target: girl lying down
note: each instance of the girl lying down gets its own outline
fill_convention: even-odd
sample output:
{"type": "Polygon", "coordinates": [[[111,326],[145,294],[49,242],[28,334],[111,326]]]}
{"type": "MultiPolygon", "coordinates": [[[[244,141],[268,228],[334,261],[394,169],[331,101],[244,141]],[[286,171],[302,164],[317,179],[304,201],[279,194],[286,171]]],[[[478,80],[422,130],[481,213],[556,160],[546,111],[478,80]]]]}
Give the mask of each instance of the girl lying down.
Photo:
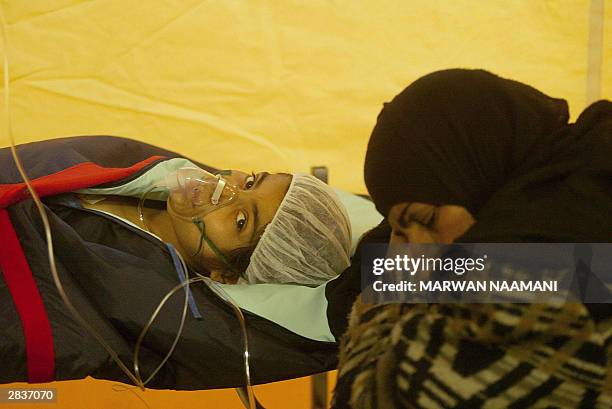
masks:
{"type": "MultiPolygon", "coordinates": [[[[18,153],[44,204],[51,228],[59,277],[69,299],[87,322],[91,323],[130,368],[137,338],[164,296],[185,279],[179,258],[184,258],[190,278],[197,272],[225,283],[265,283],[260,285],[226,286],[251,301],[245,312],[249,336],[252,382],[257,383],[292,378],[334,368],[337,347],[327,325],[325,283],[348,266],[351,240],[349,220],[345,210],[331,188],[309,175],[223,172],[221,184],[217,171],[169,151],[132,140],[107,136],[95,136],[57,139],[18,146],[18,153]],[[299,305],[299,316],[269,318],[299,305]],[[306,304],[295,298],[297,292],[311,298],[306,304]],[[274,313],[268,315],[254,311],[262,306],[274,313]],[[147,199],[139,210],[139,200],[144,195],[147,199]],[[279,297],[286,287],[290,297],[279,297]],[[214,180],[212,192],[205,182],[214,180]],[[312,322],[315,318],[323,323],[318,327],[312,322]]],[[[54,284],[47,256],[47,244],[41,218],[14,164],[9,149],[0,149],[0,310],[0,383],[21,381],[36,382],[94,377],[132,383],[98,342],[84,330],[65,307],[54,284]]],[[[146,386],[152,388],[199,389],[244,386],[244,352],[240,326],[231,308],[201,282],[190,285],[188,311],[179,344],[161,370],[146,386]]],[[[170,349],[176,335],[185,301],[185,293],[179,290],[168,301],[143,340],[140,358],[143,379],[152,372],[170,349]]]]}
{"type": "MultiPolygon", "coordinates": [[[[222,283],[290,283],[314,286],[329,280],[348,266],[351,241],[350,222],[342,204],[330,187],[310,175],[262,172],[257,174],[227,169],[216,175],[191,165],[165,174],[164,180],[167,191],[166,207],[153,204],[139,210],[137,197],[114,195],[90,197],[79,195],[82,205],[87,208],[102,211],[127,220],[138,227],[151,232],[161,240],[174,246],[193,270],[201,272],[222,283]]],[[[105,188],[87,191],[103,192],[105,188]]]]}

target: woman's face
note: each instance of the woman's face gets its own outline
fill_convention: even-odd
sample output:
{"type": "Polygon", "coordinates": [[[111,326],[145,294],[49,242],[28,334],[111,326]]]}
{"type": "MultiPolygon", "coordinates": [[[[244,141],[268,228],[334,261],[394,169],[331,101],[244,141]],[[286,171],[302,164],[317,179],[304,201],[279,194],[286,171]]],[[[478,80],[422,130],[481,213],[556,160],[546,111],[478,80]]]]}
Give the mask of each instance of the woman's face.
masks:
{"type": "Polygon", "coordinates": [[[388,219],[393,231],[390,241],[392,243],[428,243],[449,244],[462,235],[474,224],[475,220],[467,209],[461,206],[451,205],[443,205],[439,206],[423,203],[414,202],[410,203],[398,203],[392,207],[388,215],[388,219]]]}
{"type": "MultiPolygon", "coordinates": [[[[213,211],[202,218],[205,228],[206,235],[221,252],[226,256],[234,249],[254,246],[257,242],[266,225],[271,222],[290,185],[292,175],[284,174],[271,174],[264,172],[253,174],[233,170],[224,172],[224,178],[228,183],[236,186],[239,194],[230,203],[213,211]]],[[[192,255],[198,251],[201,235],[197,226],[188,219],[198,215],[198,208],[181,209],[181,217],[177,217],[173,212],[169,212],[173,227],[187,262],[192,266],[200,271],[209,270],[213,279],[219,279],[220,272],[214,271],[210,266],[219,265],[220,259],[205,242],[197,256],[192,255]]]]}

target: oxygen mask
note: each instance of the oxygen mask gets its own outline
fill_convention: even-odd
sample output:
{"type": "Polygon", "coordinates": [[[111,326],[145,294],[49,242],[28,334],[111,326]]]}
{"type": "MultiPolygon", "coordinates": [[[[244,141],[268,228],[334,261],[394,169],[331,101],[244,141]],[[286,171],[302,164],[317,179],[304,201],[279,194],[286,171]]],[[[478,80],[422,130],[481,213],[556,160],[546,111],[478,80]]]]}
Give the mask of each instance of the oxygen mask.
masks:
{"type": "Polygon", "coordinates": [[[195,167],[184,167],[170,173],[142,195],[138,206],[139,218],[147,230],[152,231],[144,216],[144,204],[150,192],[161,189],[168,191],[167,204],[167,211],[173,217],[193,224],[198,228],[200,235],[197,245],[193,247],[188,243],[184,243],[186,247],[194,250],[189,256],[194,257],[202,251],[204,243],[214,252],[219,260],[226,266],[229,271],[233,271],[233,268],[223,253],[207,235],[204,220],[205,216],[236,201],[240,190],[220,174],[213,174],[203,169],[195,167]]]}
{"type": "Polygon", "coordinates": [[[235,201],[240,190],[220,175],[215,175],[205,170],[194,167],[184,167],[167,175],[158,186],[168,189],[167,209],[169,213],[176,217],[191,221],[200,220],[205,216],[235,201]]]}

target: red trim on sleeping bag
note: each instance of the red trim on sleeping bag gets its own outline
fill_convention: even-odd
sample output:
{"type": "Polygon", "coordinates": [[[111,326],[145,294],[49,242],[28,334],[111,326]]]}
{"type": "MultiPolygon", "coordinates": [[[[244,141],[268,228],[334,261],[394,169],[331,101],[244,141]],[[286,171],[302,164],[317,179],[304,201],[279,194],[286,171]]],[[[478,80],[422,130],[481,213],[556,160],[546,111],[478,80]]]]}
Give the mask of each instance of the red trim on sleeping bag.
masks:
{"type": "MultiPolygon", "coordinates": [[[[16,184],[0,184],[0,243],[0,267],[22,324],[26,347],[28,379],[30,383],[48,382],[55,380],[55,359],[52,333],[46,310],[22,248],[10,219],[8,212],[5,208],[29,197],[29,192],[24,182],[16,184]]],[[[58,194],[86,188],[123,179],[133,174],[149,164],[165,157],[153,156],[126,168],[105,168],[91,162],[84,162],[55,173],[32,180],[32,185],[40,197],[58,194]]]]}
{"type": "Polygon", "coordinates": [[[29,266],[6,209],[0,209],[0,240],[2,244],[0,248],[0,266],[22,324],[25,341],[28,377],[28,383],[48,382],[55,379],[55,370],[53,340],[51,329],[46,310],[29,266]]]}
{"type": "MultiPolygon", "coordinates": [[[[124,168],[108,168],[102,167],[91,162],[84,162],[65,169],[61,171],[32,180],[32,185],[40,197],[58,194],[86,188],[123,179],[138,171],[147,165],[165,157],[161,156],[153,156],[145,160],[137,163],[130,167],[124,168]]],[[[19,183],[17,184],[0,184],[0,208],[7,207],[29,197],[29,192],[25,183],[19,183]]]]}

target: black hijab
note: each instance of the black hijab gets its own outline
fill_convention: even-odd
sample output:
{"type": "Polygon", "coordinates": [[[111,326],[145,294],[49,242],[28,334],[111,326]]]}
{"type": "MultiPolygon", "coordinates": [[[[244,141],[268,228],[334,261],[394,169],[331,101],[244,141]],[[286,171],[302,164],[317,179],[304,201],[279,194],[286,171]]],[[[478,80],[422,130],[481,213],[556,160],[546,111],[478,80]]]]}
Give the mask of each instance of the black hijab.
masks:
{"type": "Polygon", "coordinates": [[[454,69],[432,73],[417,80],[383,107],[370,139],[365,162],[365,179],[368,190],[379,211],[385,216],[394,204],[401,202],[421,202],[435,204],[454,204],[465,206],[478,222],[459,240],[469,242],[509,242],[532,241],[567,242],[612,242],[612,102],[600,101],[587,108],[574,124],[568,124],[568,106],[564,100],[550,97],[527,85],[499,77],[486,71],[454,69]]]}

